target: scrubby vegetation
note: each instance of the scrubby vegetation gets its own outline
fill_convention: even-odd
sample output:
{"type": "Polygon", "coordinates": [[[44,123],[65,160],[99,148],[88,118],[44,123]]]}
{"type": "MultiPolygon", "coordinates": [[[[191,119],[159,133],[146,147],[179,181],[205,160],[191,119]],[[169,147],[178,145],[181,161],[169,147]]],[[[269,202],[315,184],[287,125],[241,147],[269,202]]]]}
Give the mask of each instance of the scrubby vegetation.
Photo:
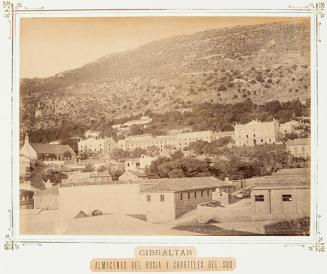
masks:
{"type": "MultiPolygon", "coordinates": [[[[292,99],[304,100],[310,96],[310,26],[302,23],[295,24],[273,24],[250,26],[243,26],[225,29],[211,30],[149,43],[132,51],[110,55],[77,69],[64,72],[48,78],[22,79],[20,87],[21,101],[21,136],[26,130],[34,133],[35,138],[41,139],[39,131],[52,129],[54,134],[60,138],[61,130],[56,135],[57,129],[72,130],[79,137],[79,130],[73,127],[98,129],[106,133],[114,134],[110,128],[113,120],[139,115],[149,110],[154,113],[165,112],[174,118],[184,116],[180,114],[194,111],[194,106],[205,106],[194,112],[195,116],[207,106],[219,109],[220,104],[226,105],[239,103],[248,98],[257,105],[261,105],[265,102],[277,99],[281,102],[292,99]]],[[[223,120],[227,125],[220,123],[216,128],[227,130],[232,122],[241,118],[228,117],[229,107],[225,113],[216,110],[210,120],[215,122],[217,115],[224,115],[223,120]]],[[[188,126],[198,129],[208,128],[203,122],[192,117],[184,123],[188,126]]],[[[151,132],[157,135],[162,134],[161,127],[152,127],[151,132]]],[[[248,120],[252,111],[242,119],[248,120]]],[[[275,115],[284,116],[283,112],[275,115]]],[[[49,137],[42,137],[46,142],[49,137]]]]}

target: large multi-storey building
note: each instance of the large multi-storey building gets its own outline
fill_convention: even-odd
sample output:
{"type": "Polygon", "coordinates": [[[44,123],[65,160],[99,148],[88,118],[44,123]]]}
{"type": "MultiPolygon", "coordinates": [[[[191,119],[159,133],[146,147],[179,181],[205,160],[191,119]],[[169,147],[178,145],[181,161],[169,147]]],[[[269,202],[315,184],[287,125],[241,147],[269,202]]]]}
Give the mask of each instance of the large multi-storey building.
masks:
{"type": "Polygon", "coordinates": [[[273,119],[275,120],[267,122],[262,122],[255,120],[253,120],[246,124],[237,124],[234,126],[235,132],[235,142],[236,146],[253,146],[260,145],[275,144],[279,142],[279,124],[278,120],[273,119]]]}
{"type": "Polygon", "coordinates": [[[132,151],[138,148],[146,149],[153,146],[159,148],[160,152],[164,152],[167,150],[182,150],[190,144],[190,143],[198,141],[205,141],[210,142],[226,136],[234,137],[234,131],[226,132],[200,131],[198,132],[187,132],[168,135],[156,136],[147,135],[135,136],[130,136],[124,139],[115,142],[112,138],[108,138],[92,137],[79,141],[78,146],[79,152],[99,152],[101,151],[105,154],[111,154],[113,148],[118,148],[123,150],[132,151]]]}
{"type": "Polygon", "coordinates": [[[159,148],[161,152],[165,150],[165,147],[172,147],[178,150],[181,150],[186,147],[192,142],[201,140],[210,142],[214,139],[214,135],[212,131],[202,131],[198,132],[179,133],[174,135],[154,136],[147,135],[143,136],[131,136],[125,139],[118,142],[118,147],[125,150],[132,151],[136,148],[141,148],[146,149],[149,147],[154,146],[159,148]]]}
{"type": "Polygon", "coordinates": [[[86,152],[91,153],[89,152],[95,153],[99,153],[99,152],[107,155],[111,154],[112,150],[116,145],[116,143],[112,138],[104,137],[106,138],[94,137],[89,137],[89,138],[81,140],[78,143],[78,147],[79,153],[86,152]]]}

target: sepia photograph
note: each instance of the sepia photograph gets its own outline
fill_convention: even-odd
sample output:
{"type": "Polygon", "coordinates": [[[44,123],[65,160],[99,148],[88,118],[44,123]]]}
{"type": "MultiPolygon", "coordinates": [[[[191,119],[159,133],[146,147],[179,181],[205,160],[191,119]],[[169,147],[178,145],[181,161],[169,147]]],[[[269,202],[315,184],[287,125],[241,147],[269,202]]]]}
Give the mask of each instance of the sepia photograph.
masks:
{"type": "Polygon", "coordinates": [[[22,17],[19,23],[19,155],[19,227],[20,235],[118,235],[223,236],[310,236],[311,206],[311,88],[311,17],[241,16],[155,16],[54,17],[22,17]]]}

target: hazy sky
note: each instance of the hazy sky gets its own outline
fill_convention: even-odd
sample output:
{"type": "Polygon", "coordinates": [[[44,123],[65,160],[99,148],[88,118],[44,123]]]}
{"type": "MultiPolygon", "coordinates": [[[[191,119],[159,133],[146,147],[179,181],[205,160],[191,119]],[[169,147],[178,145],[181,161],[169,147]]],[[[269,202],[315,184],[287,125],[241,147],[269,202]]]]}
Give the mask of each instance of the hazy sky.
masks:
{"type": "Polygon", "coordinates": [[[285,21],[297,21],[302,19],[274,17],[76,17],[65,18],[25,18],[21,19],[20,36],[20,77],[46,77],[70,69],[74,69],[108,54],[125,50],[137,47],[148,42],[172,36],[192,33],[209,29],[221,28],[230,26],[256,24],[285,21]]]}

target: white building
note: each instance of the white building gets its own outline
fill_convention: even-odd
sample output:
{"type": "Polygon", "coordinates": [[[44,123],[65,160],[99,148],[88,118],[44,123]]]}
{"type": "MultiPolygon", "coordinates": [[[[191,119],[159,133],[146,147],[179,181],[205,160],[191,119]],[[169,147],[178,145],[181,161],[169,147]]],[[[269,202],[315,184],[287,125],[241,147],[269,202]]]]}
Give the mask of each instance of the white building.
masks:
{"type": "Polygon", "coordinates": [[[94,137],[89,137],[89,138],[82,140],[81,139],[78,143],[78,148],[79,154],[83,152],[102,153],[106,155],[110,155],[112,151],[113,148],[116,147],[115,141],[111,138],[105,137],[106,138],[94,137]]]}
{"type": "Polygon", "coordinates": [[[264,145],[271,144],[273,145],[279,143],[279,124],[278,120],[273,119],[275,120],[267,122],[262,122],[255,120],[253,120],[246,124],[237,124],[234,126],[235,130],[235,142],[236,146],[247,146],[264,145]]]}
{"type": "Polygon", "coordinates": [[[149,167],[153,161],[154,161],[159,157],[152,157],[145,155],[141,155],[140,160],[139,158],[140,168],[141,169],[145,170],[144,169],[149,167]]]}
{"type": "Polygon", "coordinates": [[[140,159],[136,158],[138,159],[128,159],[125,163],[125,171],[134,170],[132,171],[137,171],[140,167],[140,159]]]}
{"type": "Polygon", "coordinates": [[[216,138],[212,131],[200,131],[198,132],[179,133],[174,135],[152,136],[148,135],[138,136],[132,136],[128,137],[124,140],[120,140],[118,143],[118,147],[125,150],[132,151],[136,148],[140,148],[147,149],[148,147],[155,146],[159,148],[160,152],[164,152],[165,146],[170,146],[177,150],[181,150],[188,146],[192,142],[200,141],[201,140],[210,142],[216,138]]]}

